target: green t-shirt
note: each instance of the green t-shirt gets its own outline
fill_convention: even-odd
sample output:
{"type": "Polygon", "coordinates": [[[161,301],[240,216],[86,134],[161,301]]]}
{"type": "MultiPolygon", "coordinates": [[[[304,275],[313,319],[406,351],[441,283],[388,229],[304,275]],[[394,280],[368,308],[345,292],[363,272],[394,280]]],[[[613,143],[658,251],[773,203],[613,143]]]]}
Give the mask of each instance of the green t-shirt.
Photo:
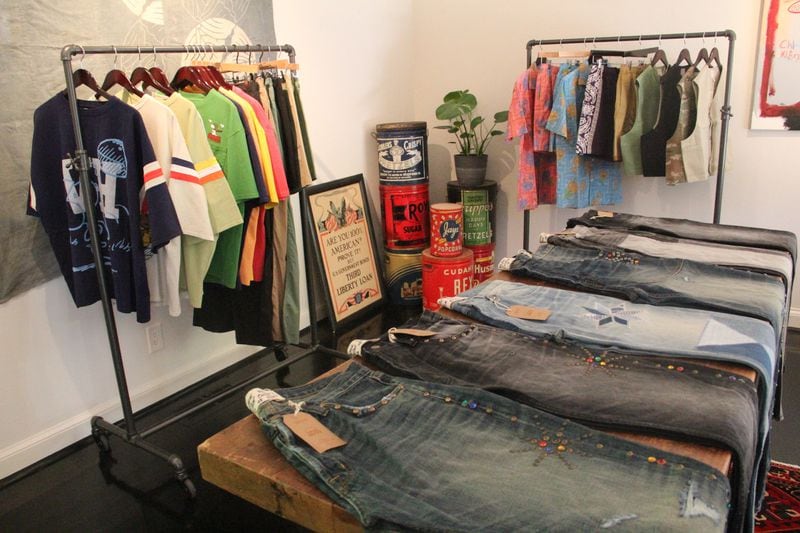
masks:
{"type": "MultiPolygon", "coordinates": [[[[208,140],[215,157],[223,171],[239,208],[240,214],[244,215],[244,201],[259,198],[251,163],[244,128],[235,105],[216,90],[211,90],[206,95],[186,92],[180,93],[194,104],[202,117],[208,140]]],[[[238,275],[243,225],[238,225],[221,232],[205,281],[219,284],[235,289],[238,275]]]]}

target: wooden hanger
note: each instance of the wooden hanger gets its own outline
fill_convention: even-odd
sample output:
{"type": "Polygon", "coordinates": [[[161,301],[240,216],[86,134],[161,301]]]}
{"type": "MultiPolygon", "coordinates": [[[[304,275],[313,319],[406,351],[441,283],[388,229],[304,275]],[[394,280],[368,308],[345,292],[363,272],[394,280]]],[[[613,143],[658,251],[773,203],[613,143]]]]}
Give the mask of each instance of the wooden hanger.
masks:
{"type": "Polygon", "coordinates": [[[184,88],[188,85],[192,85],[205,94],[212,88],[206,82],[199,74],[197,67],[183,66],[177,70],[170,84],[175,90],[180,90],[184,88]]]}
{"type": "Polygon", "coordinates": [[[717,65],[720,70],[723,68],[720,58],[718,49],[714,46],[708,55],[707,62],[709,65],[713,62],[717,65]]]}
{"type": "Polygon", "coordinates": [[[659,61],[666,67],[669,67],[669,65],[666,54],[664,50],[659,48],[655,52],[651,61],[651,66],[655,67],[659,61]]]}
{"type": "Polygon", "coordinates": [[[150,75],[151,73],[152,78],[164,87],[170,88],[170,83],[164,72],[161,68],[154,66],[149,69],[150,75]]]}
{"type": "Polygon", "coordinates": [[[132,73],[130,79],[131,84],[135,86],[141,83],[143,91],[148,87],[152,87],[157,90],[168,96],[172,94],[174,90],[168,86],[164,86],[160,82],[156,81],[148,69],[144,67],[136,67],[132,73]]]}
{"type": "Polygon", "coordinates": [[[680,52],[673,66],[692,66],[693,64],[689,50],[687,48],[683,48],[680,52]]]}
{"type": "Polygon", "coordinates": [[[95,79],[89,71],[83,68],[79,68],[73,72],[73,83],[75,88],[83,85],[93,90],[97,96],[98,95],[105,97],[107,99],[111,99],[112,95],[100,87],[97,83],[95,79]]]}
{"type": "Polygon", "coordinates": [[[143,97],[143,92],[135,88],[127,77],[124,72],[118,69],[113,69],[108,72],[101,88],[106,91],[115,85],[118,85],[127,91],[139,97],[143,97]]]}
{"type": "Polygon", "coordinates": [[[696,68],[699,66],[702,61],[708,64],[709,56],[708,52],[706,48],[701,48],[696,57],[694,63],[691,65],[696,68]]]}

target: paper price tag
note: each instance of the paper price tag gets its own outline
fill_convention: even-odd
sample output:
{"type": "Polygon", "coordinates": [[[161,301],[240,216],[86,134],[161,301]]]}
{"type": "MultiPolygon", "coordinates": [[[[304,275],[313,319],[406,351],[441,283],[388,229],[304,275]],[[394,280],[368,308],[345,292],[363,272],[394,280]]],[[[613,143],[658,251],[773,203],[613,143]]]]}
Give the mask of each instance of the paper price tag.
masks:
{"type": "Polygon", "coordinates": [[[614,212],[604,211],[598,211],[596,216],[594,217],[614,217],[614,212]]]}
{"type": "Polygon", "coordinates": [[[283,416],[283,421],[296,436],[301,439],[319,453],[323,453],[331,449],[343,446],[348,443],[335,434],[315,418],[308,413],[304,412],[299,412],[294,414],[288,414],[283,416]]]}
{"type": "Polygon", "coordinates": [[[413,336],[424,337],[430,337],[436,335],[436,333],[432,331],[410,328],[393,328],[391,333],[400,334],[404,334],[413,336]]]}
{"type": "Polygon", "coordinates": [[[512,317],[536,321],[546,321],[552,313],[547,309],[517,305],[513,305],[506,310],[506,314],[512,317]]]}

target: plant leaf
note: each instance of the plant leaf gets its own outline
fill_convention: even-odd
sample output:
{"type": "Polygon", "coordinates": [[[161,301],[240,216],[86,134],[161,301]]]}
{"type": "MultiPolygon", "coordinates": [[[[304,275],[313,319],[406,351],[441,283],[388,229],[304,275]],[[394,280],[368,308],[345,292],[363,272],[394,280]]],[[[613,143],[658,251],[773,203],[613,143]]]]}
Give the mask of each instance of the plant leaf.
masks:
{"type": "Polygon", "coordinates": [[[485,122],[483,118],[479,116],[473,118],[470,124],[470,129],[474,129],[482,123],[485,122]]]}
{"type": "Polygon", "coordinates": [[[466,92],[464,92],[463,96],[460,102],[463,106],[467,107],[470,111],[474,110],[477,106],[477,100],[475,96],[466,92]]]}
{"type": "Polygon", "coordinates": [[[504,134],[503,133],[503,132],[499,130],[492,130],[489,134],[491,136],[495,136],[504,134]]]}
{"type": "Polygon", "coordinates": [[[460,101],[465,91],[457,90],[459,91],[453,91],[446,94],[443,99],[444,103],[455,102],[460,101]]]}
{"type": "Polygon", "coordinates": [[[495,113],[494,118],[495,122],[499,123],[508,121],[508,111],[506,110],[507,111],[503,111],[495,113]]]}

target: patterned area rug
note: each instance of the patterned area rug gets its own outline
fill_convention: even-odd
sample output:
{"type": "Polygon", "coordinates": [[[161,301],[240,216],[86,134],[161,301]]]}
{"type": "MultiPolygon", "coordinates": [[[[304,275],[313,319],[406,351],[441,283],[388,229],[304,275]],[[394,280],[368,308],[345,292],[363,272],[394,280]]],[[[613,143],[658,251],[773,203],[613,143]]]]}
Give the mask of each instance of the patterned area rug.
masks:
{"type": "Polygon", "coordinates": [[[768,477],[766,494],[762,510],[755,516],[755,532],[795,532],[800,531],[800,466],[793,465],[772,461],[768,477]]]}

